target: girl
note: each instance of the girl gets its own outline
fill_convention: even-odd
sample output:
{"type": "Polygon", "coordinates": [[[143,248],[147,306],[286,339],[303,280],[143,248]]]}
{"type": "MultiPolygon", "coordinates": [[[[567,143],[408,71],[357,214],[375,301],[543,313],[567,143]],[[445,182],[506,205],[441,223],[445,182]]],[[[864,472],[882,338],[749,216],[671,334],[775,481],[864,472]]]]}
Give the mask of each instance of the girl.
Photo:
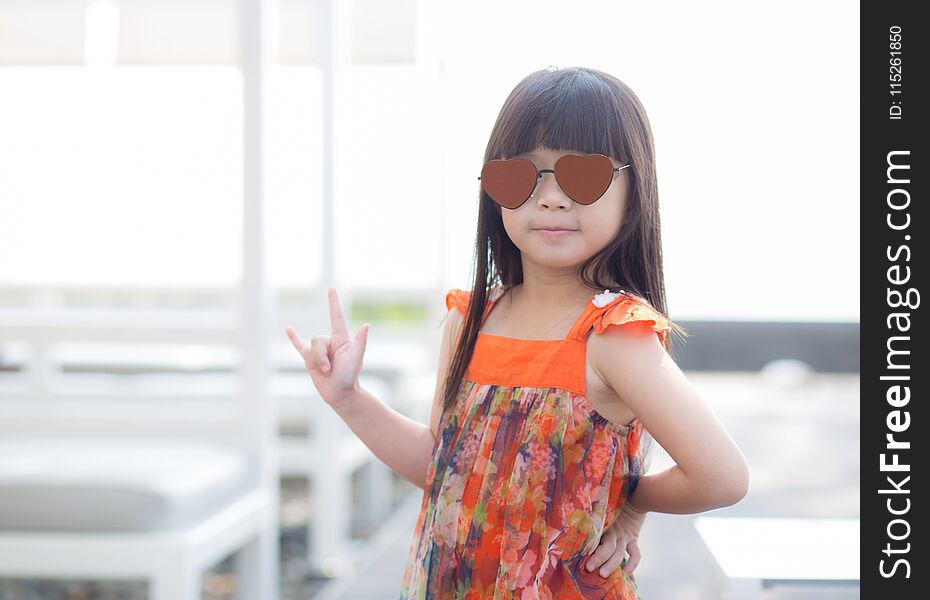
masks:
{"type": "Polygon", "coordinates": [[[749,473],[739,449],[671,357],[669,331],[686,334],[666,316],[654,150],[650,126],[639,100],[624,83],[601,71],[586,68],[546,69],[529,74],[509,95],[491,132],[480,182],[474,290],[449,290],[436,391],[428,428],[384,406],[357,384],[369,326],[350,339],[334,288],[329,290],[332,336],[315,336],[306,347],[291,327],[287,332],[321,395],[384,463],[425,490],[402,581],[401,598],[640,598],[633,570],[640,560],[637,537],[647,512],[694,513],[735,504],[747,494],[749,473]],[[645,475],[652,435],[677,463],[661,473],[645,475]]]}

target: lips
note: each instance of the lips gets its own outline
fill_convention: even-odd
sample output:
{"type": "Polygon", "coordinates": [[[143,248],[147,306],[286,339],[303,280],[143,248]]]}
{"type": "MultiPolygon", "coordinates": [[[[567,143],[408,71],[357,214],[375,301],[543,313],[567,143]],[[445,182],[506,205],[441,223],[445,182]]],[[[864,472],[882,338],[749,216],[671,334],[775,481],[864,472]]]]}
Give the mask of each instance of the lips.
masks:
{"type": "Polygon", "coordinates": [[[569,238],[573,233],[577,233],[577,230],[569,229],[538,229],[534,231],[540,236],[545,239],[558,240],[569,238]]]}
{"type": "Polygon", "coordinates": [[[565,227],[545,227],[541,228],[537,228],[537,230],[544,231],[576,231],[576,229],[569,228],[565,227]]]}

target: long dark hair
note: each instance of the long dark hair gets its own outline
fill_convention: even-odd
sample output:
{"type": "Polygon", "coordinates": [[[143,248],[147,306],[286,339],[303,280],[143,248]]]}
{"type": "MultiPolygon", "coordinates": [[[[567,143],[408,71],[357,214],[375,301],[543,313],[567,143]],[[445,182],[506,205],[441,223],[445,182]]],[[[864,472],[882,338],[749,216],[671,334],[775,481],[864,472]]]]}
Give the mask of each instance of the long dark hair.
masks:
{"type": "MultiPolygon", "coordinates": [[[[579,276],[582,283],[596,292],[619,287],[648,301],[653,308],[667,316],[660,233],[660,223],[653,137],[645,111],[637,97],[628,86],[613,76],[595,69],[578,67],[562,68],[549,67],[529,74],[511,92],[500,111],[486,147],[484,161],[513,156],[541,147],[604,154],[624,163],[631,163],[627,213],[622,226],[610,244],[582,265],[579,276]]],[[[471,299],[454,351],[443,393],[443,412],[452,407],[472,356],[491,289],[498,285],[509,287],[523,282],[521,255],[505,231],[499,205],[480,189],[471,299]]],[[[672,331],[683,337],[688,336],[681,327],[672,322],[672,331]]],[[[672,354],[671,336],[666,336],[665,349],[672,354]]]]}

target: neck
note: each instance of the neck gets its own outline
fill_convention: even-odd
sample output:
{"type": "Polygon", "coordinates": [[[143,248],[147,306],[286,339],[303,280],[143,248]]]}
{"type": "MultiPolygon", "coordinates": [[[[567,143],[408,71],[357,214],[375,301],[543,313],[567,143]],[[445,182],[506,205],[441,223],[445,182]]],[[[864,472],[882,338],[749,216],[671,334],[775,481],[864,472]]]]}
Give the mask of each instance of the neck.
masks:
{"type": "Polygon", "coordinates": [[[580,305],[590,300],[593,295],[604,290],[593,290],[586,287],[579,282],[576,275],[548,277],[528,277],[524,273],[524,281],[513,289],[511,293],[511,300],[519,304],[538,312],[556,312],[575,309],[580,305]]]}

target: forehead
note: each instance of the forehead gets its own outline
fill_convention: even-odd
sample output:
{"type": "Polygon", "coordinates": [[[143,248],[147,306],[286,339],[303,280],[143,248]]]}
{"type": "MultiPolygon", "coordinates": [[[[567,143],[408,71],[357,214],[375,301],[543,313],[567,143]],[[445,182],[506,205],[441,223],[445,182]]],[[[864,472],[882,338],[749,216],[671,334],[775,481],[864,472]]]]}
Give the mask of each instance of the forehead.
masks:
{"type": "MultiPolygon", "coordinates": [[[[586,155],[591,153],[574,150],[555,150],[544,148],[536,148],[538,149],[528,151],[514,155],[510,158],[526,158],[534,161],[544,161],[551,158],[553,162],[564,155],[586,155]]],[[[616,163],[615,159],[609,157],[612,163],[616,163]]]]}
{"type": "Polygon", "coordinates": [[[554,149],[538,147],[535,149],[514,155],[514,157],[541,158],[558,158],[565,155],[585,155],[590,153],[579,150],[567,149],[554,149]]]}
{"type": "Polygon", "coordinates": [[[535,157],[556,156],[560,156],[564,154],[570,154],[578,152],[567,150],[559,151],[550,149],[540,148],[528,151],[515,155],[518,157],[535,157]]]}

